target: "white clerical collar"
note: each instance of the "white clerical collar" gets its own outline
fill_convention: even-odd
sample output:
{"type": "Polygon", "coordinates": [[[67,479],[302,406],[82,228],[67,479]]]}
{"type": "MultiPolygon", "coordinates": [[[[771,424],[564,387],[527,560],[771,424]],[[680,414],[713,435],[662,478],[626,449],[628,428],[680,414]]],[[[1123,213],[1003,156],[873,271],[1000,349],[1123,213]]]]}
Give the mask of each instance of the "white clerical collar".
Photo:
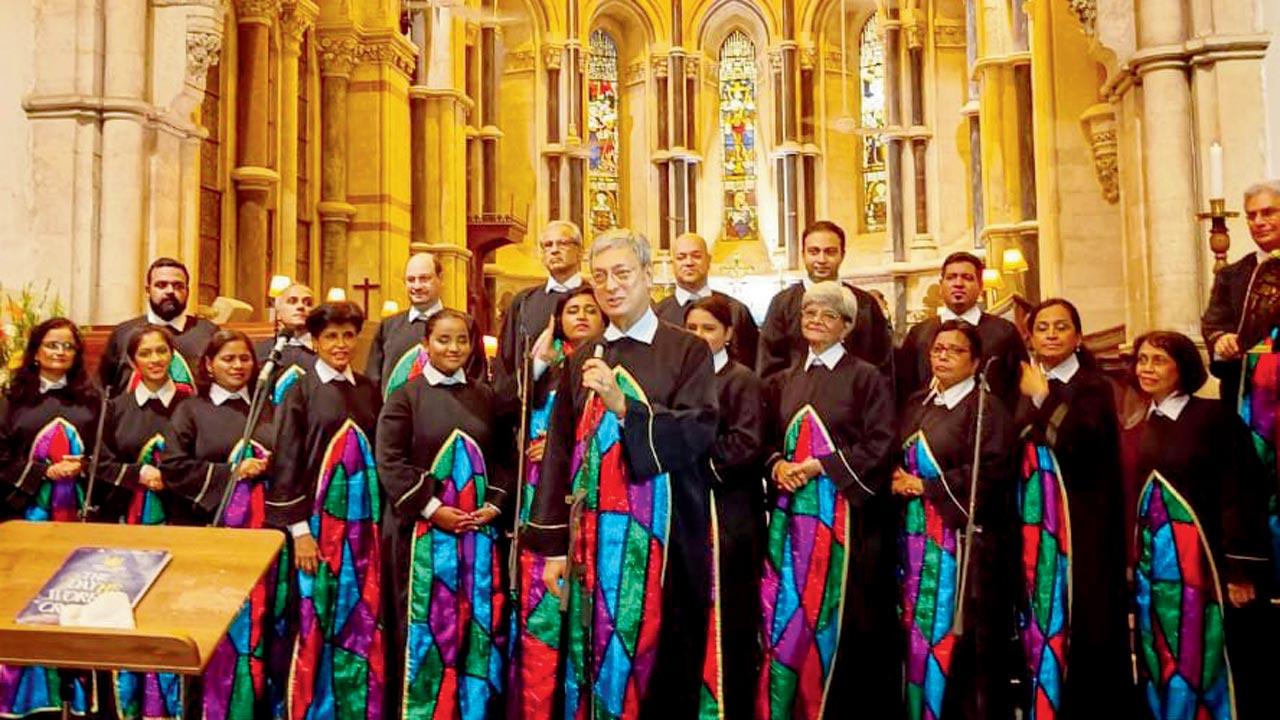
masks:
{"type": "Polygon", "coordinates": [[[941,391],[936,388],[926,397],[925,404],[931,403],[937,406],[944,406],[949,410],[953,409],[971,393],[976,388],[976,379],[971,376],[941,391]]]}
{"type": "Polygon", "coordinates": [[[1069,383],[1076,373],[1080,368],[1080,363],[1077,355],[1074,352],[1055,367],[1045,370],[1046,379],[1056,379],[1064,383],[1069,383]]]}
{"type": "Polygon", "coordinates": [[[548,277],[544,289],[545,293],[566,293],[575,290],[581,286],[583,282],[581,275],[575,274],[563,283],[558,282],[554,277],[548,277]]]}
{"type": "Polygon", "coordinates": [[[712,355],[714,371],[718,373],[726,366],[729,360],[728,351],[724,347],[712,355]]]}
{"type": "Polygon", "coordinates": [[[657,317],[651,307],[646,309],[644,314],[624,332],[611,322],[604,332],[603,339],[607,342],[614,342],[622,338],[627,337],[647,345],[651,344],[658,328],[659,322],[657,317]]]}
{"type": "Polygon", "coordinates": [[[408,312],[408,318],[409,322],[414,322],[420,319],[426,320],[443,309],[443,302],[438,298],[433,304],[429,306],[424,310],[420,310],[415,306],[411,306],[408,312]]]}
{"type": "Polygon", "coordinates": [[[1160,415],[1168,418],[1176,422],[1190,400],[1190,396],[1180,393],[1172,393],[1159,403],[1152,402],[1148,410],[1147,415],[1148,420],[1154,414],[1160,415]]]}
{"type": "Polygon", "coordinates": [[[689,303],[696,300],[712,296],[712,290],[708,285],[704,284],[700,289],[694,291],[690,291],[678,285],[675,290],[675,297],[679,306],[683,307],[689,303]]]}
{"type": "Polygon", "coordinates": [[[336,380],[342,380],[347,382],[352,385],[355,385],[355,378],[350,366],[340,372],[338,371],[321,359],[317,358],[315,361],[315,370],[320,381],[326,384],[336,380]]]}
{"type": "Polygon", "coordinates": [[[179,333],[185,332],[186,327],[187,317],[187,313],[184,311],[180,314],[171,320],[166,321],[161,318],[149,307],[146,312],[146,318],[150,324],[170,327],[179,333]]]}
{"type": "Polygon", "coordinates": [[[423,376],[431,386],[465,385],[468,381],[462,368],[459,368],[449,375],[443,373],[428,362],[423,367],[423,376]]]}
{"type": "Polygon", "coordinates": [[[164,385],[154,391],[149,390],[145,383],[140,382],[134,391],[134,397],[139,407],[143,407],[146,403],[152,399],[158,399],[165,408],[168,408],[176,395],[176,386],[172,379],[167,379],[164,385]]]}
{"type": "Polygon", "coordinates": [[[58,379],[51,381],[40,375],[39,382],[39,393],[44,394],[57,389],[61,389],[67,387],[67,379],[65,375],[58,379]]]}
{"type": "Polygon", "coordinates": [[[802,286],[806,292],[811,289],[816,283],[812,280],[806,275],[802,279],[802,286]]]}
{"type": "Polygon", "coordinates": [[[807,358],[804,366],[806,371],[816,364],[820,364],[830,370],[834,370],[837,364],[846,353],[846,350],[841,342],[836,342],[821,353],[816,353],[810,348],[808,352],[807,358]]]}
{"type": "Polygon", "coordinates": [[[210,386],[209,397],[210,401],[216,406],[220,406],[232,398],[240,398],[247,404],[251,404],[252,401],[246,386],[235,392],[232,392],[215,383],[210,386]]]}
{"type": "Polygon", "coordinates": [[[982,316],[982,311],[980,307],[975,304],[962,314],[957,314],[945,305],[938,308],[938,315],[942,321],[962,320],[977,328],[982,316]]]}
{"type": "Polygon", "coordinates": [[[313,338],[309,332],[304,332],[303,334],[289,337],[286,344],[287,346],[304,347],[310,350],[314,350],[313,338]]]}

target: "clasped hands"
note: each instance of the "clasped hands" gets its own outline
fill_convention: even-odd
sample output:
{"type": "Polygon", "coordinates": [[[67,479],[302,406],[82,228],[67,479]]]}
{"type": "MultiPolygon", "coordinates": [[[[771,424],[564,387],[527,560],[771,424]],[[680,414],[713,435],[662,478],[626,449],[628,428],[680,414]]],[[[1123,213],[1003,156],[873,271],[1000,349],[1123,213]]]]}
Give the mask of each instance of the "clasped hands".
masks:
{"type": "Polygon", "coordinates": [[[491,505],[485,505],[471,513],[452,506],[442,505],[431,515],[430,522],[444,531],[457,534],[477,531],[494,520],[499,515],[499,511],[491,505]]]}
{"type": "Polygon", "coordinates": [[[918,497],[923,495],[924,489],[923,481],[917,476],[911,474],[901,467],[898,467],[893,470],[891,485],[891,489],[894,494],[907,497],[918,497]]]}
{"type": "Polygon", "coordinates": [[[809,458],[804,461],[797,463],[783,460],[776,463],[772,470],[772,479],[779,488],[787,492],[796,492],[811,480],[822,473],[821,463],[815,458],[809,458]]]}

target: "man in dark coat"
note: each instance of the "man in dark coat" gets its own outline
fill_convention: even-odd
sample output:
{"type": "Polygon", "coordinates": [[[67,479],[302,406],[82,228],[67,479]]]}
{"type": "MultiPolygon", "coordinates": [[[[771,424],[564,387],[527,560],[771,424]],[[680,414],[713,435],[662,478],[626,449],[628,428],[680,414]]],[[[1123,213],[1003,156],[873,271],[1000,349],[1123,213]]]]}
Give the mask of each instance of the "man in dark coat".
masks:
{"type": "Polygon", "coordinates": [[[686,233],[676,238],[671,249],[676,285],[674,293],[661,301],[654,307],[659,319],[678,326],[684,327],[684,315],[690,303],[705,297],[716,296],[723,298],[731,308],[733,323],[733,337],[728,349],[730,357],[750,369],[756,366],[759,331],[747,306],[730,296],[710,288],[707,282],[711,265],[711,258],[705,239],[695,233],[686,233]]]}

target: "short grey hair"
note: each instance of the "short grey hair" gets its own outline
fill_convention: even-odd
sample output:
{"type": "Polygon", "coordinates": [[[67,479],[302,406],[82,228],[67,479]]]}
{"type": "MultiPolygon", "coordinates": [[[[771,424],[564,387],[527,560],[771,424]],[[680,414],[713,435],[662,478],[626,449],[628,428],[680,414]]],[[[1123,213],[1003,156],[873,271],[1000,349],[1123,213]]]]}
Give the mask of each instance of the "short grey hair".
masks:
{"type": "Polygon", "coordinates": [[[590,250],[589,261],[593,261],[596,256],[608,250],[624,248],[632,250],[636,256],[642,269],[651,269],[652,259],[652,251],[650,243],[643,234],[626,228],[616,228],[603,232],[595,237],[590,250]]]}
{"type": "Polygon", "coordinates": [[[802,309],[808,305],[815,304],[834,311],[838,313],[851,323],[855,323],[858,310],[858,302],[856,297],[849,287],[840,282],[834,281],[824,281],[813,284],[804,294],[801,305],[802,309]]]}
{"type": "Polygon", "coordinates": [[[546,225],[538,237],[539,241],[549,236],[554,232],[558,231],[562,231],[571,238],[575,243],[582,243],[582,236],[581,231],[577,224],[568,220],[553,220],[546,225]]]}
{"type": "Polygon", "coordinates": [[[1244,192],[1244,202],[1246,203],[1258,196],[1265,193],[1271,195],[1280,202],[1280,179],[1273,179],[1255,183],[1249,186],[1244,192]]]}

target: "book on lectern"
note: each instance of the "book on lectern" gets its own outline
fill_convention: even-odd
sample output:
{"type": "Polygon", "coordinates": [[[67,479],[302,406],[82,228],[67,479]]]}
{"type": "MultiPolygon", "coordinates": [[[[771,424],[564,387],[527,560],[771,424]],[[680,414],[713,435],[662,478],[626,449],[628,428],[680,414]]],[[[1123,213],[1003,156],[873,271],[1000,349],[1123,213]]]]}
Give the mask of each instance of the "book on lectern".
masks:
{"type": "Polygon", "coordinates": [[[127,596],[131,607],[135,607],[171,559],[171,553],[161,550],[138,550],[92,547],[81,547],[72,551],[66,560],[17,617],[16,622],[24,624],[59,624],[59,617],[66,608],[84,607],[105,593],[118,592],[127,596]]]}

